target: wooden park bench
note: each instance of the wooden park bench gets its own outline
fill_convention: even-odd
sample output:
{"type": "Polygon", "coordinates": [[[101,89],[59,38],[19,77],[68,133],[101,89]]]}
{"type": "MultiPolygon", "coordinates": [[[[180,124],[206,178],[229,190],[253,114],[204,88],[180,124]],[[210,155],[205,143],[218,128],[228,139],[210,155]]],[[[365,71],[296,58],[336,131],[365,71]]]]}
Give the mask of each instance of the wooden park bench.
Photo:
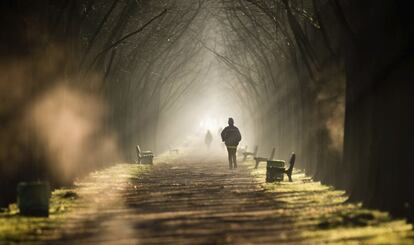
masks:
{"type": "Polygon", "coordinates": [[[152,152],[150,151],[141,151],[140,146],[138,145],[136,145],[136,150],[137,158],[136,162],[139,164],[153,164],[153,160],[154,156],[152,152]]]}
{"type": "Polygon", "coordinates": [[[239,156],[243,156],[243,155],[247,150],[247,145],[244,147],[239,147],[237,150],[237,155],[239,156]]]}
{"type": "Polygon", "coordinates": [[[285,169],[285,161],[279,160],[270,160],[267,162],[266,177],[266,182],[282,181],[285,173],[288,177],[290,182],[292,182],[292,176],[293,168],[295,163],[296,155],[295,153],[292,153],[291,157],[289,161],[289,168],[285,169]]]}
{"type": "Polygon", "coordinates": [[[243,161],[245,161],[249,155],[250,156],[256,157],[258,150],[258,146],[256,145],[254,149],[254,152],[248,152],[246,151],[242,153],[244,157],[243,156],[243,161]]]}
{"type": "Polygon", "coordinates": [[[273,148],[269,157],[270,158],[260,157],[254,157],[255,162],[256,160],[255,169],[259,168],[258,167],[260,162],[267,162],[269,160],[273,160],[275,152],[275,148],[273,148]]]}

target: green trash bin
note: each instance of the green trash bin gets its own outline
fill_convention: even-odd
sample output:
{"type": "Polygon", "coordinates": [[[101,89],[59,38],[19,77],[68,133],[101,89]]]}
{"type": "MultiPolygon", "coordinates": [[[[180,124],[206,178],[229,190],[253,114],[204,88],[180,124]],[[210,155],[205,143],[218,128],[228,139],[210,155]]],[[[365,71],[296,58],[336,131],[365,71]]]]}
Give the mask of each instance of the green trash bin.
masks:
{"type": "Polygon", "coordinates": [[[266,182],[270,182],[283,181],[284,177],[285,167],[285,161],[281,160],[269,160],[268,162],[267,160],[266,182]]]}
{"type": "Polygon", "coordinates": [[[49,183],[45,182],[22,182],[18,184],[17,191],[17,201],[19,209],[21,215],[27,216],[48,217],[49,215],[49,200],[51,195],[49,183]]]}

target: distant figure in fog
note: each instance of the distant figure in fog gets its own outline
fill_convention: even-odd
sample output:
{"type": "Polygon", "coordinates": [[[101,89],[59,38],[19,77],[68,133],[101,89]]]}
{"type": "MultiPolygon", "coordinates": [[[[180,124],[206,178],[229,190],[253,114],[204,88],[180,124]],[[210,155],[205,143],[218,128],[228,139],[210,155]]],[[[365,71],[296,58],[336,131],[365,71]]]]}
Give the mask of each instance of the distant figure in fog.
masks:
{"type": "Polygon", "coordinates": [[[205,138],[205,144],[206,144],[208,149],[209,149],[213,139],[212,136],[211,132],[208,130],[207,131],[205,138]]]}
{"type": "Polygon", "coordinates": [[[228,121],[229,126],[225,127],[221,134],[222,141],[225,143],[228,152],[229,166],[230,169],[237,168],[237,162],[236,157],[237,147],[239,143],[241,140],[241,136],[240,132],[238,128],[234,126],[234,122],[233,118],[229,118],[228,121]]]}

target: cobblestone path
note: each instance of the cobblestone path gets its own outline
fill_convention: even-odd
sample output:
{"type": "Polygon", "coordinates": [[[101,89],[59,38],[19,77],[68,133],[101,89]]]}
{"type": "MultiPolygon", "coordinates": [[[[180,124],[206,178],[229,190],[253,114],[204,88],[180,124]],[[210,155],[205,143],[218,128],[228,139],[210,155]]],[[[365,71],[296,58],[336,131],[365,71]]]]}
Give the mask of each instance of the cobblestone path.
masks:
{"type": "Polygon", "coordinates": [[[404,221],[391,219],[387,213],[363,209],[355,204],[346,204],[344,193],[313,181],[300,172],[295,172],[292,183],[286,181],[276,184],[264,184],[264,165],[258,170],[251,169],[252,162],[243,163],[237,170],[229,170],[224,162],[216,161],[196,163],[183,160],[169,163],[158,163],[151,167],[144,167],[128,164],[119,165],[95,175],[78,183],[79,191],[85,202],[79,210],[69,217],[66,223],[58,230],[45,235],[42,242],[53,244],[243,244],[311,244],[326,243],[353,244],[357,243],[376,244],[413,244],[412,226],[404,221]]]}

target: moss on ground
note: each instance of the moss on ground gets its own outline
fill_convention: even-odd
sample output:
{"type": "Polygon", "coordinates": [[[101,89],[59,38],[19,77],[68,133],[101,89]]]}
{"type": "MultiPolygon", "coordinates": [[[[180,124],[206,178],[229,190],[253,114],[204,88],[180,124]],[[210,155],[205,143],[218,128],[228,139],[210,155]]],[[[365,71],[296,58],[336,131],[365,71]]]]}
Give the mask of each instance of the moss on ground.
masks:
{"type": "Polygon", "coordinates": [[[281,203],[281,207],[285,209],[288,216],[294,220],[294,225],[293,229],[297,230],[299,238],[314,243],[347,244],[414,244],[414,237],[413,226],[402,219],[395,219],[391,217],[389,213],[376,210],[366,209],[362,207],[361,203],[351,203],[347,202],[348,198],[344,191],[336,190],[333,187],[324,185],[319,182],[313,180],[302,171],[294,169],[293,182],[288,182],[286,177],[283,182],[265,183],[266,168],[264,164],[258,169],[253,168],[254,162],[245,162],[252,174],[263,188],[267,192],[274,197],[276,201],[281,203]]]}
{"type": "Polygon", "coordinates": [[[79,197],[76,193],[76,189],[66,189],[64,188],[53,191],[50,200],[49,217],[30,217],[20,216],[18,209],[16,204],[11,204],[8,209],[2,210],[0,213],[0,241],[3,242],[12,244],[22,241],[31,241],[42,235],[45,231],[50,230],[58,226],[64,220],[65,214],[73,210],[79,204],[79,197]]]}
{"type": "MultiPolygon", "coordinates": [[[[410,244],[414,244],[413,226],[404,220],[392,218],[388,213],[376,210],[364,209],[361,204],[346,202],[348,198],[344,191],[340,191],[312,180],[302,171],[294,170],[293,182],[265,183],[265,167],[261,166],[258,170],[253,170],[253,162],[246,162],[257,182],[276,203],[275,209],[281,210],[278,214],[282,219],[292,223],[292,228],[285,232],[287,236],[294,236],[295,241],[310,244],[410,244]]],[[[16,205],[11,205],[9,209],[0,211],[0,244],[12,244],[21,242],[42,241],[58,239],[58,235],[55,231],[73,214],[83,217],[81,212],[83,208],[100,205],[105,207],[109,204],[118,205],[122,198],[122,191],[126,188],[137,188],[134,178],[140,178],[140,174],[148,171],[152,167],[133,164],[119,164],[112,167],[91,173],[90,175],[76,182],[74,188],[54,190],[50,202],[50,218],[23,217],[19,215],[16,205]]],[[[164,161],[173,161],[177,159],[165,157],[158,159],[164,161]]]]}
{"type": "Polygon", "coordinates": [[[63,188],[54,190],[51,195],[49,211],[49,217],[25,217],[20,215],[16,204],[12,204],[6,209],[0,210],[0,244],[13,244],[21,242],[31,242],[43,240],[49,240],[51,236],[56,235],[53,231],[63,224],[69,215],[75,213],[80,209],[95,204],[90,202],[90,198],[98,193],[102,193],[116,185],[115,182],[127,182],[130,177],[135,177],[140,173],[149,169],[145,166],[139,166],[135,164],[120,164],[98,171],[93,172],[86,177],[76,182],[73,188],[63,188]]]}

